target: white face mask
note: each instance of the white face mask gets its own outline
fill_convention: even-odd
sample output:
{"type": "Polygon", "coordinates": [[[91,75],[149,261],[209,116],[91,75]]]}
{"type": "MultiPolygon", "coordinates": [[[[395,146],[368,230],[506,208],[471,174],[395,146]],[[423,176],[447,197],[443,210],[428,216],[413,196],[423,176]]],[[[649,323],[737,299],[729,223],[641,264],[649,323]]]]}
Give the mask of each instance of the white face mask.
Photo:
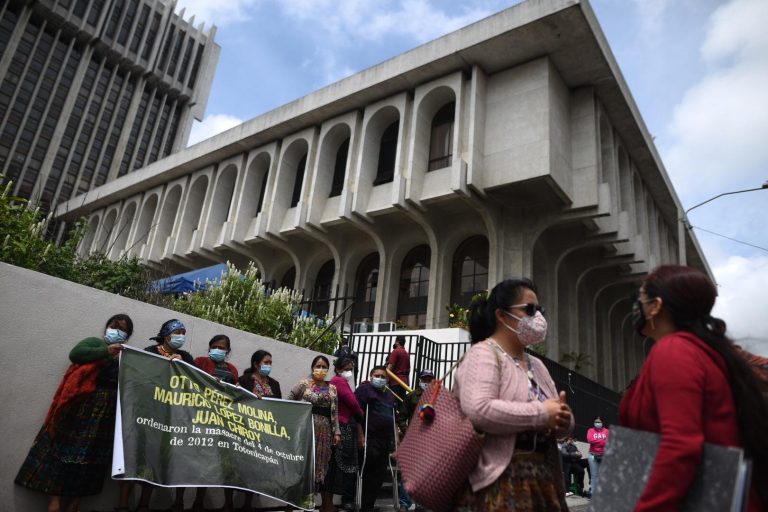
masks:
{"type": "Polygon", "coordinates": [[[354,375],[352,371],[342,371],[340,375],[349,382],[351,382],[354,377],[354,375]]]}
{"type": "Polygon", "coordinates": [[[428,384],[424,382],[420,382],[419,385],[422,390],[425,390],[427,388],[428,384]]]}
{"type": "Polygon", "coordinates": [[[525,315],[522,317],[518,317],[508,311],[504,311],[504,313],[518,320],[518,329],[514,329],[505,322],[502,322],[505,327],[511,331],[517,334],[519,340],[525,347],[535,345],[544,341],[547,331],[547,322],[541,312],[537,311],[534,316],[525,315]]]}

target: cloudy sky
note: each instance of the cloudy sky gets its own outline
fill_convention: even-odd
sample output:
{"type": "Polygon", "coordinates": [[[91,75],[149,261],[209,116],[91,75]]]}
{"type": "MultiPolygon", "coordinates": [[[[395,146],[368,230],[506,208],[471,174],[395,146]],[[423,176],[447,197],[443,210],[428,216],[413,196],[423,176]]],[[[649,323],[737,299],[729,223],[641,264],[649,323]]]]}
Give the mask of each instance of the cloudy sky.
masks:
{"type": "MultiPolygon", "coordinates": [[[[768,180],[768,29],[768,0],[592,0],[592,6],[686,209],[722,192],[759,187],[768,180]]],[[[223,47],[205,119],[195,125],[190,143],[194,143],[442,35],[517,3],[511,0],[215,0],[179,0],[197,19],[218,25],[216,40],[223,47]]],[[[768,356],[768,190],[723,197],[694,210],[689,217],[715,275],[720,294],[715,313],[725,319],[733,336],[752,350],[768,356]]]]}

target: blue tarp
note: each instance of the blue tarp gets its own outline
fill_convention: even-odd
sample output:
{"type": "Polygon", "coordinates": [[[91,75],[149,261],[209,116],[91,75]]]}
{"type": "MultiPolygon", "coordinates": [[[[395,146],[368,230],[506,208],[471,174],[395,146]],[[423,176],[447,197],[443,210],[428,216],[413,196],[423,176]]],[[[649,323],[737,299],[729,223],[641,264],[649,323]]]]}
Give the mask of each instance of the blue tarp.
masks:
{"type": "Polygon", "coordinates": [[[226,274],[227,270],[226,264],[222,263],[213,266],[184,273],[154,281],[152,284],[152,289],[160,293],[181,293],[200,290],[205,288],[207,281],[220,282],[222,274],[226,274]]]}

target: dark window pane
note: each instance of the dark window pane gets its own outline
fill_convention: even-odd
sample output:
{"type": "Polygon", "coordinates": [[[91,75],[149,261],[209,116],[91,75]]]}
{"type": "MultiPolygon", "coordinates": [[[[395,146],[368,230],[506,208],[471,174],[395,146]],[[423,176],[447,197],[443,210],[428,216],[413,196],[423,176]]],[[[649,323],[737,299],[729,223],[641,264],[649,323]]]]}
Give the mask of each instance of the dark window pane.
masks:
{"type": "Polygon", "coordinates": [[[290,206],[291,208],[297,206],[298,202],[300,201],[306,164],[307,156],[306,153],[300,161],[297,167],[292,196],[290,206]]]}
{"type": "Polygon", "coordinates": [[[399,130],[399,121],[395,121],[387,127],[382,136],[380,144],[376,178],[373,183],[374,186],[391,182],[393,181],[399,130]]]}
{"type": "Polygon", "coordinates": [[[350,139],[348,138],[340,146],[337,151],[334,168],[331,189],[329,197],[339,196],[343,189],[346,168],[349,148],[350,139]]]}

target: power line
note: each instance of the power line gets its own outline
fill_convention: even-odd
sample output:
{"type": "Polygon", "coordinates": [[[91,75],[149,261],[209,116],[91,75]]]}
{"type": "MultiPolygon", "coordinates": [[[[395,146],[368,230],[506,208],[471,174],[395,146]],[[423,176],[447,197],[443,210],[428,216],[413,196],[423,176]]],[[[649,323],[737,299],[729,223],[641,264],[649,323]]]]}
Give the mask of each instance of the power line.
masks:
{"type": "Polygon", "coordinates": [[[697,226],[690,226],[691,229],[695,229],[723,238],[727,239],[734,242],[755,248],[763,251],[768,252],[768,248],[763,247],[732,238],[697,226]]]}

